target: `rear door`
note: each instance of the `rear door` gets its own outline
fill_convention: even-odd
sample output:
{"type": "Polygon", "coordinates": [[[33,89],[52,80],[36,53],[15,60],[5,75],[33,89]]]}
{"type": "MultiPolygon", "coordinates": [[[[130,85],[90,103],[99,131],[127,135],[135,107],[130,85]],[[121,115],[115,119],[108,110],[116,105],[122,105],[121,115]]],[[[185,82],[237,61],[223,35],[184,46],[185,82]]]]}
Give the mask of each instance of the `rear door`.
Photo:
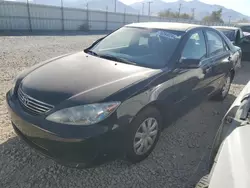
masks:
{"type": "Polygon", "coordinates": [[[228,74],[230,70],[231,54],[231,53],[226,43],[219,33],[211,29],[206,29],[205,31],[206,35],[208,51],[208,56],[212,61],[208,62],[210,63],[206,77],[208,84],[212,86],[213,87],[213,91],[215,91],[220,88],[224,81],[226,74],[228,74]]]}

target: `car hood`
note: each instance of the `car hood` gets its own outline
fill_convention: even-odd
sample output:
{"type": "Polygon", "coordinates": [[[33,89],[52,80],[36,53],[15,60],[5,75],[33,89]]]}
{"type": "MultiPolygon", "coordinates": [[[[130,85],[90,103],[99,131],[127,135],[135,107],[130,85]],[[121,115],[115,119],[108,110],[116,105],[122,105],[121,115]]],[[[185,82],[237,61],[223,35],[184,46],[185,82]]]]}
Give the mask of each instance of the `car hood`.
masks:
{"type": "Polygon", "coordinates": [[[96,102],[103,99],[127,86],[144,79],[160,71],[158,70],[132,65],[112,61],[89,55],[83,52],[77,52],[79,53],[72,54],[58,58],[47,63],[30,72],[22,81],[20,86],[24,93],[38,100],[54,105],[58,104],[67,99],[74,99],[82,101],[81,95],[85,95],[85,102],[96,102]]]}

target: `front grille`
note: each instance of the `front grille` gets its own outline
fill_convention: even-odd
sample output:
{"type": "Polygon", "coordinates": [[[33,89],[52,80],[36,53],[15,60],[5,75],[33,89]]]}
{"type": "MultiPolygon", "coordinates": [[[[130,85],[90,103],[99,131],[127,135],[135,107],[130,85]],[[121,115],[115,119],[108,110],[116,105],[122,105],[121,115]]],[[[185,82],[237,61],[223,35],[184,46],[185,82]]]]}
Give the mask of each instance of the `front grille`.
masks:
{"type": "Polygon", "coordinates": [[[18,91],[18,98],[23,107],[29,111],[34,113],[37,114],[43,114],[51,110],[54,106],[40,101],[35,99],[31,97],[26,94],[19,88],[18,91]]]}

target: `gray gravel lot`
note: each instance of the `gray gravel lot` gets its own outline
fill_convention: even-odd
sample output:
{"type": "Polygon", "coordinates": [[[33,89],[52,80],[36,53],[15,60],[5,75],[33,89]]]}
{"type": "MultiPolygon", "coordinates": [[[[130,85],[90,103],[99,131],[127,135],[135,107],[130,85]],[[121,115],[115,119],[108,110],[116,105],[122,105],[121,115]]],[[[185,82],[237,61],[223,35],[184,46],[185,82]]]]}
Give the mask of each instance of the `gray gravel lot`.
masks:
{"type": "Polygon", "coordinates": [[[30,187],[34,188],[39,187],[43,188],[52,187],[116,187],[120,188],[125,187],[162,187],[191,187],[203,175],[207,172],[206,164],[207,160],[207,155],[213,140],[213,138],[223,116],[238,94],[250,78],[250,62],[244,62],[243,67],[238,74],[233,84],[229,95],[225,101],[221,102],[205,102],[198,107],[194,109],[171,126],[165,129],[154,152],[144,161],[136,165],[132,165],[122,161],[116,161],[94,168],[81,170],[68,168],[57,164],[51,160],[44,158],[28,147],[16,136],[11,127],[7,112],[5,101],[5,94],[12,84],[13,78],[23,69],[46,59],[66,53],[74,51],[79,51],[101,36],[102,35],[90,35],[82,36],[79,35],[75,36],[4,36],[0,37],[0,141],[0,188],[15,187],[30,187]]]}

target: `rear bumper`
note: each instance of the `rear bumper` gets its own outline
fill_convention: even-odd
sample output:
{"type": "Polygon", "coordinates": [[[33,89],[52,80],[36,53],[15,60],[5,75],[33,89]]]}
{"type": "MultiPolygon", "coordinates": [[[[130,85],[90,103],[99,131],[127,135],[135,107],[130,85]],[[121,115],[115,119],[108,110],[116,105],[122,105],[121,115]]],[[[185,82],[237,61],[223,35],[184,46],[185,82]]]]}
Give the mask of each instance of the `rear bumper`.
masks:
{"type": "Polygon", "coordinates": [[[112,126],[100,125],[94,125],[90,127],[74,126],[65,126],[52,123],[27,114],[20,108],[18,101],[12,98],[8,92],[6,97],[8,106],[8,110],[11,117],[11,122],[16,133],[30,146],[35,149],[40,153],[62,164],[73,167],[83,167],[95,165],[120,156],[123,151],[122,144],[123,131],[119,128],[112,130],[112,126]]]}

